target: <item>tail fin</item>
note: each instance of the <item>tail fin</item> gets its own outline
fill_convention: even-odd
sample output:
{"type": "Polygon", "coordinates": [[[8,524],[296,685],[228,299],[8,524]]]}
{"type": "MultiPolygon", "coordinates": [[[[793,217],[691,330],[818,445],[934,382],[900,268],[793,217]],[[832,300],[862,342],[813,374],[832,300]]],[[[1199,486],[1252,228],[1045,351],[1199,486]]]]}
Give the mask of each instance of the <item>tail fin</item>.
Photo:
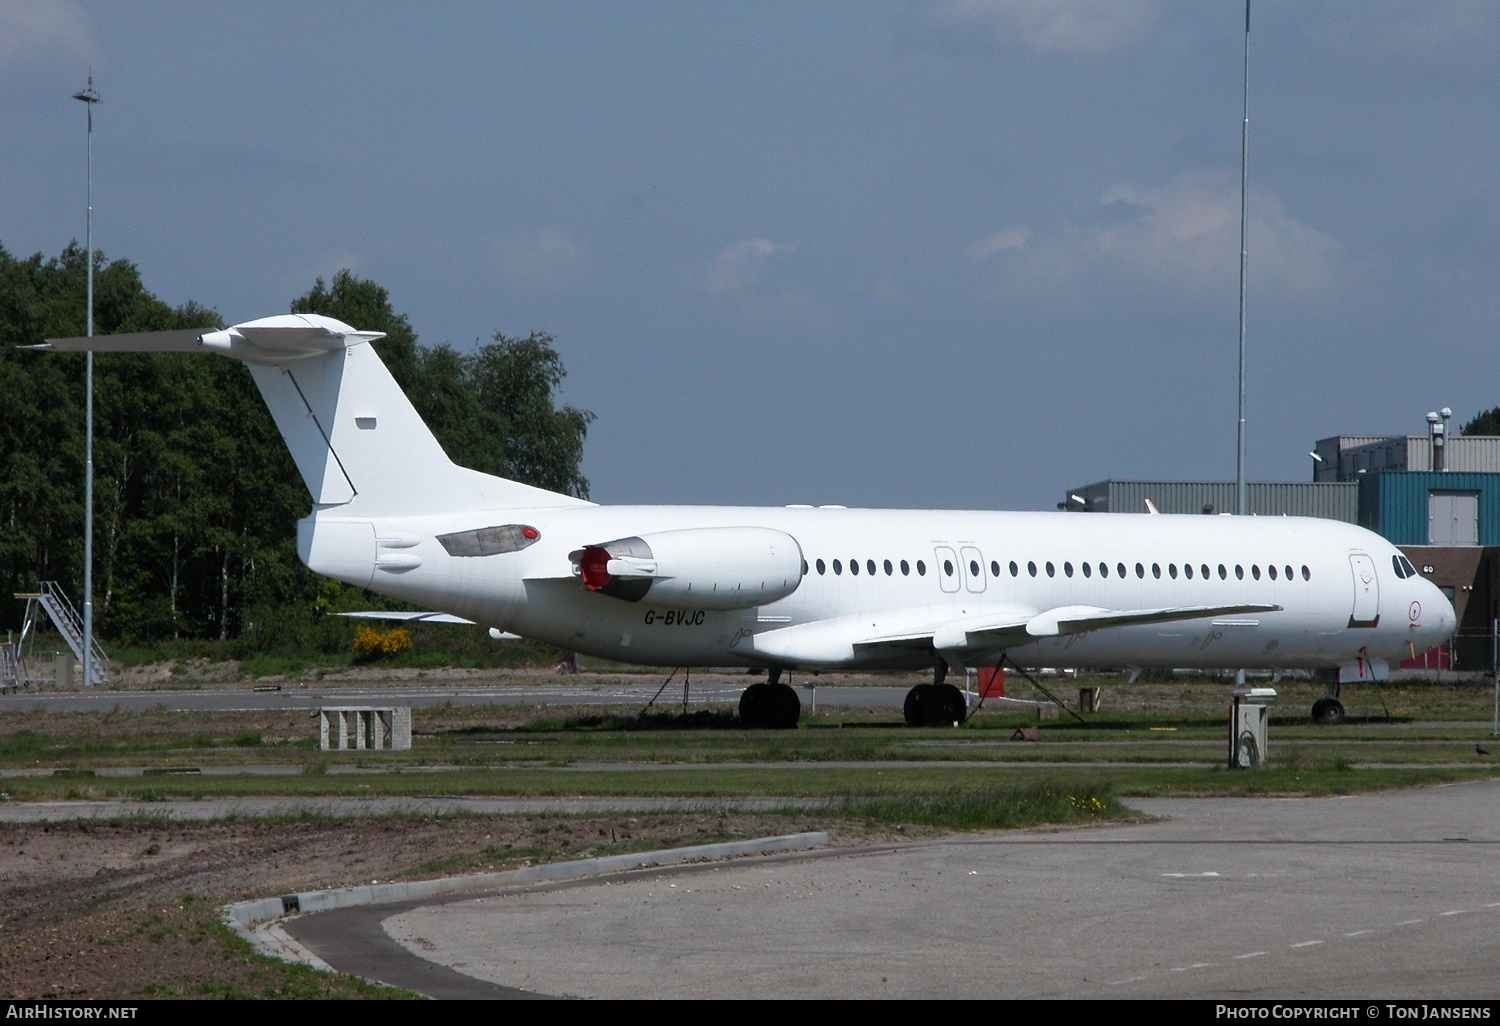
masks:
{"type": "Polygon", "coordinates": [[[186,330],[51,340],[42,348],[63,351],[212,351],[246,363],[314,501],[315,509],[334,507],[363,516],[408,515],[469,509],[500,509],[589,504],[585,501],[453,465],[369,343],[383,333],[360,332],[339,321],[318,315],[290,314],[251,321],[222,330],[186,330]]]}

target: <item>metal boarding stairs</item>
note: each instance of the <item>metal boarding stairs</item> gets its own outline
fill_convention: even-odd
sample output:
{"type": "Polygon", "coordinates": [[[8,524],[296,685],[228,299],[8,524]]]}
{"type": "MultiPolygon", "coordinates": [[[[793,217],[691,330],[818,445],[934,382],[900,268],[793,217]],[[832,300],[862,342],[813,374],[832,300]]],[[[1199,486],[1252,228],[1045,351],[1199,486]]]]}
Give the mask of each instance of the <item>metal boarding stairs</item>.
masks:
{"type": "MultiPolygon", "coordinates": [[[[30,667],[37,629],[43,614],[53,625],[81,664],[84,660],[82,624],[78,613],[55,581],[41,581],[37,593],[15,593],[15,598],[26,600],[27,604],[19,638],[0,649],[0,683],[16,686],[52,678],[32,676],[30,667]]],[[[89,655],[89,678],[94,685],[108,683],[108,656],[94,638],[89,655]]]]}

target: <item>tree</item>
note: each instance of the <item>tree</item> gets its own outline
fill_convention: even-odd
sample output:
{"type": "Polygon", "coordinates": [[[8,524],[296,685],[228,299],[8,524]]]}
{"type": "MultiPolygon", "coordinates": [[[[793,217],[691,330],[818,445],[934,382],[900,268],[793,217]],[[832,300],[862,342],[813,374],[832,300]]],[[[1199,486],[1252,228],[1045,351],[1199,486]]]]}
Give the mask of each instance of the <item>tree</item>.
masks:
{"type": "Polygon", "coordinates": [[[535,332],[525,338],[508,338],[498,332],[469,359],[469,380],[482,408],[496,415],[505,462],[501,475],[547,489],[587,499],[588,483],[579,471],[587,429],[595,414],[569,406],[556,407],[553,393],[566,375],[551,335],[535,332]]]}
{"type": "Polygon", "coordinates": [[[1465,424],[1464,424],[1459,433],[1464,436],[1473,436],[1482,435],[1489,436],[1500,435],[1500,407],[1496,407],[1477,415],[1465,424]]]}

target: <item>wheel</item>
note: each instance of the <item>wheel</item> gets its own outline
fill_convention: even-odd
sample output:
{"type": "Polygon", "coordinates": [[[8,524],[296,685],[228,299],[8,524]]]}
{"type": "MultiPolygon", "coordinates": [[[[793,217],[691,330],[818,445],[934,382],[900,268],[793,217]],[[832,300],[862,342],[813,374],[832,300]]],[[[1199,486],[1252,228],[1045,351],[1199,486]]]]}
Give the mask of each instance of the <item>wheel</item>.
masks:
{"type": "Polygon", "coordinates": [[[1336,726],[1342,724],[1345,720],[1345,711],[1341,702],[1337,699],[1326,697],[1315,702],[1312,708],[1312,717],[1315,722],[1329,726],[1336,726]]]}
{"type": "Polygon", "coordinates": [[[794,729],[800,719],[800,700],[795,691],[790,685],[779,683],[762,685],[766,688],[767,696],[764,726],[770,729],[794,729]]]}
{"type": "Polygon", "coordinates": [[[967,715],[967,701],[964,695],[955,685],[945,683],[934,686],[933,700],[930,705],[931,726],[945,726],[963,723],[967,715]]]}
{"type": "Polygon", "coordinates": [[[794,729],[800,719],[800,700],[793,688],[785,684],[756,683],[749,686],[742,693],[739,705],[739,715],[742,726],[748,729],[794,729]]]}
{"type": "Polygon", "coordinates": [[[913,687],[906,696],[903,707],[905,722],[912,727],[923,727],[929,725],[930,715],[929,711],[932,704],[933,685],[922,684],[913,687]]]}
{"type": "Polygon", "coordinates": [[[739,703],[739,715],[742,726],[748,729],[758,729],[763,726],[768,705],[767,696],[769,685],[762,683],[756,683],[747,687],[742,693],[739,703]]]}

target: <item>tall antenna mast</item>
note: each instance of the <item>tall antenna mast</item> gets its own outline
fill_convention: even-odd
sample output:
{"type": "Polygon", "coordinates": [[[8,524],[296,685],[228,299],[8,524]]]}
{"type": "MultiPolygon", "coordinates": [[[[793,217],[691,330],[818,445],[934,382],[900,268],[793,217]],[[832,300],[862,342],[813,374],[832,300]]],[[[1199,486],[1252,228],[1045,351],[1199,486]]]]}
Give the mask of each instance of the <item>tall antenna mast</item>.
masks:
{"type": "MultiPolygon", "coordinates": [[[[92,576],[93,564],[93,492],[94,477],[93,454],[93,408],[94,404],[93,355],[91,350],[86,356],[86,442],[85,465],[85,532],[82,658],[83,662],[83,685],[87,687],[94,685],[92,576]]],[[[101,101],[93,85],[92,71],[90,67],[87,88],[74,94],[73,98],[86,103],[87,121],[86,253],[86,337],[93,337],[92,167],[92,108],[101,101]]]]}
{"type": "Polygon", "coordinates": [[[1245,1],[1244,60],[1240,215],[1239,311],[1237,473],[1236,481],[1237,514],[1242,516],[1248,513],[1246,473],[1246,421],[1245,410],[1246,380],[1246,301],[1248,114],[1250,19],[1250,0],[1245,1]]]}

